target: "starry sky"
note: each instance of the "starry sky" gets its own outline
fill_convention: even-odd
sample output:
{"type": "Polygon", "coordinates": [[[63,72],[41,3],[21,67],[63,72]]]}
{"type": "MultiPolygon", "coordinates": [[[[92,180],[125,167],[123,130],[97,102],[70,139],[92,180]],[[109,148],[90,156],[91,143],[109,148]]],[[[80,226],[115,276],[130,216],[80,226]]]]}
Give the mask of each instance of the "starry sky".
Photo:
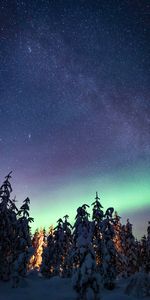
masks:
{"type": "Polygon", "coordinates": [[[67,213],[73,223],[77,207],[85,203],[91,204],[95,196],[95,191],[98,191],[104,208],[114,206],[124,221],[129,216],[137,236],[144,234],[150,213],[150,122],[149,55],[148,15],[150,7],[149,1],[129,0],[41,0],[37,1],[1,0],[0,5],[0,181],[9,171],[13,170],[12,184],[14,189],[13,194],[17,194],[18,206],[28,195],[31,200],[31,214],[35,219],[33,229],[39,226],[48,226],[55,223],[57,219],[67,213]]]}

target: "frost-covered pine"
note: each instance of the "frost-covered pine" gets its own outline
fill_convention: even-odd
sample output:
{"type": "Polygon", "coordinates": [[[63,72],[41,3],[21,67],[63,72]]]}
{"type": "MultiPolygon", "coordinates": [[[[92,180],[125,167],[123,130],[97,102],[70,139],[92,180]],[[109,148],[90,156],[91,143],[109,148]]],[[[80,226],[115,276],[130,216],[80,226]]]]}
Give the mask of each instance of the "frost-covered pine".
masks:
{"type": "Polygon", "coordinates": [[[13,285],[15,287],[18,285],[20,278],[25,276],[27,273],[28,266],[29,262],[30,259],[33,254],[33,249],[31,239],[30,226],[30,222],[33,222],[33,218],[29,217],[29,213],[30,207],[29,209],[30,199],[26,198],[23,203],[23,204],[18,212],[18,217],[19,215],[18,222],[18,230],[17,249],[16,258],[13,264],[13,269],[12,273],[13,285]]]}
{"type": "Polygon", "coordinates": [[[97,224],[98,222],[99,224],[100,220],[101,222],[104,216],[103,209],[102,211],[103,206],[101,204],[99,200],[101,199],[98,197],[98,193],[96,191],[96,195],[95,200],[92,204],[93,208],[93,213],[92,218],[97,224]]]}
{"type": "Polygon", "coordinates": [[[139,258],[140,262],[140,266],[144,268],[143,269],[148,273],[150,272],[150,222],[148,222],[149,226],[148,224],[147,233],[147,237],[145,234],[142,238],[140,242],[140,260],[139,258]]]}
{"type": "Polygon", "coordinates": [[[98,268],[99,268],[102,262],[102,236],[101,227],[102,221],[104,217],[104,214],[102,209],[103,207],[100,202],[100,197],[99,199],[98,194],[96,191],[96,195],[95,200],[92,204],[93,208],[92,220],[93,220],[92,224],[93,236],[93,245],[96,256],[97,269],[98,268]]]}
{"type": "Polygon", "coordinates": [[[11,200],[10,197],[12,190],[11,184],[10,183],[11,175],[11,171],[5,178],[4,182],[0,188],[0,279],[3,280],[9,280],[11,276],[12,268],[12,264],[14,260],[16,253],[17,228],[17,220],[16,216],[17,212],[17,208],[15,204],[16,200],[15,199],[11,200]]]}
{"type": "Polygon", "coordinates": [[[141,240],[140,243],[139,259],[139,266],[143,268],[145,270],[146,270],[147,262],[148,264],[147,257],[148,259],[147,254],[148,254],[147,251],[147,240],[145,235],[144,235],[141,240]]]}
{"type": "Polygon", "coordinates": [[[137,271],[138,271],[138,253],[136,245],[135,239],[132,232],[132,225],[129,221],[129,219],[127,219],[127,222],[125,228],[125,253],[127,260],[127,275],[129,276],[133,274],[137,271]]]}
{"type": "Polygon", "coordinates": [[[72,265],[70,257],[71,250],[72,244],[72,231],[71,233],[72,226],[68,221],[69,216],[67,215],[64,216],[63,229],[64,235],[62,243],[63,251],[62,266],[62,276],[65,277],[70,277],[72,273],[72,265]]]}
{"type": "Polygon", "coordinates": [[[42,257],[43,257],[41,268],[41,272],[44,276],[48,277],[54,275],[61,275],[63,271],[63,266],[65,258],[66,253],[67,255],[66,242],[66,232],[67,228],[65,226],[64,228],[64,223],[62,219],[61,218],[57,220],[58,225],[54,228],[53,234],[50,234],[47,239],[47,247],[44,249],[42,257]]]}
{"type": "Polygon", "coordinates": [[[77,245],[78,243],[78,239],[84,235],[86,239],[88,237],[90,243],[92,240],[92,223],[88,221],[89,215],[89,214],[86,209],[89,207],[87,204],[83,204],[81,208],[80,206],[77,210],[77,213],[75,218],[75,222],[73,228],[73,240],[72,247],[70,255],[73,267],[74,268],[76,268],[80,263],[80,257],[79,250],[77,245]]]}
{"type": "Polygon", "coordinates": [[[91,225],[88,224],[90,224],[88,218],[90,216],[88,212],[86,211],[87,207],[90,207],[86,204],[83,204],[82,206],[77,209],[77,213],[75,219],[75,223],[73,227],[74,229],[73,233],[74,241],[76,242],[80,234],[81,234],[84,227],[87,228],[91,225]]]}
{"type": "Polygon", "coordinates": [[[137,298],[147,297],[150,296],[150,274],[146,273],[143,268],[142,270],[141,268],[140,272],[138,272],[131,276],[131,278],[125,290],[125,293],[129,295],[131,295],[137,298]]]}
{"type": "Polygon", "coordinates": [[[77,293],[78,299],[83,300],[97,300],[101,298],[99,298],[100,286],[100,277],[96,269],[96,259],[94,250],[92,246],[92,238],[91,223],[88,219],[89,215],[86,210],[87,205],[83,205],[83,206],[77,209],[77,213],[75,225],[75,232],[74,230],[76,245],[76,249],[75,253],[77,258],[76,267],[73,274],[72,281],[73,287],[77,293]]]}
{"type": "Polygon", "coordinates": [[[81,244],[82,250],[82,259],[80,262],[80,267],[78,267],[75,271],[73,275],[72,280],[73,287],[77,293],[77,299],[84,300],[100,300],[100,283],[101,279],[99,274],[96,270],[96,260],[94,250],[88,244],[86,247],[81,244]]]}
{"type": "Polygon", "coordinates": [[[49,231],[49,234],[47,238],[47,241],[45,241],[46,246],[43,249],[42,258],[42,262],[40,267],[40,271],[43,276],[48,278],[54,275],[54,265],[55,249],[54,232],[53,228],[51,227],[49,231]]]}
{"type": "Polygon", "coordinates": [[[147,235],[147,264],[146,271],[149,272],[150,272],[150,222],[148,222],[147,235]]]}
{"type": "Polygon", "coordinates": [[[102,242],[103,243],[102,248],[102,265],[101,269],[104,287],[108,289],[113,289],[115,286],[115,282],[117,273],[116,268],[116,251],[113,240],[114,236],[114,230],[113,223],[112,214],[114,210],[113,208],[109,208],[106,210],[105,217],[107,217],[103,220],[102,235],[103,235],[102,242]]]}
{"type": "Polygon", "coordinates": [[[31,251],[30,227],[29,224],[33,219],[29,217],[29,206],[30,200],[27,198],[24,202],[23,206],[22,206],[20,211],[17,210],[15,197],[14,199],[9,199],[12,191],[11,183],[10,185],[11,171],[5,178],[4,182],[0,188],[0,278],[3,280],[8,280],[13,277],[13,282],[14,286],[16,286],[20,275],[23,276],[25,275],[28,261],[31,251]],[[21,216],[18,218],[19,214],[21,216]]]}
{"type": "Polygon", "coordinates": [[[45,241],[44,243],[45,236],[44,229],[41,229],[40,231],[37,229],[34,234],[32,241],[32,245],[34,250],[34,253],[30,259],[28,266],[29,270],[34,269],[39,270],[42,262],[42,257],[43,249],[45,246],[45,241]]]}
{"type": "Polygon", "coordinates": [[[122,238],[122,229],[121,220],[120,222],[121,217],[116,213],[118,212],[115,212],[114,219],[113,218],[114,224],[114,238],[113,238],[115,245],[116,250],[121,253],[122,251],[123,253],[122,238]]]}
{"type": "Polygon", "coordinates": [[[114,226],[114,239],[113,237],[114,244],[116,251],[116,265],[117,275],[122,276],[126,276],[126,270],[127,260],[125,254],[125,235],[124,228],[122,225],[120,219],[122,218],[116,213],[118,212],[115,212],[113,220],[114,226]]]}
{"type": "Polygon", "coordinates": [[[41,272],[43,276],[48,277],[56,275],[61,275],[59,276],[67,277],[71,275],[71,263],[69,255],[70,247],[71,249],[72,239],[71,229],[72,227],[68,220],[69,215],[65,215],[64,218],[64,222],[61,218],[56,222],[58,223],[54,230],[50,230],[50,234],[48,235],[47,242],[47,246],[44,248],[42,256],[41,272]]]}
{"type": "Polygon", "coordinates": [[[60,275],[62,273],[63,255],[63,248],[64,234],[63,225],[63,221],[60,217],[57,222],[58,224],[54,229],[54,250],[55,248],[53,259],[54,275],[60,275]]]}

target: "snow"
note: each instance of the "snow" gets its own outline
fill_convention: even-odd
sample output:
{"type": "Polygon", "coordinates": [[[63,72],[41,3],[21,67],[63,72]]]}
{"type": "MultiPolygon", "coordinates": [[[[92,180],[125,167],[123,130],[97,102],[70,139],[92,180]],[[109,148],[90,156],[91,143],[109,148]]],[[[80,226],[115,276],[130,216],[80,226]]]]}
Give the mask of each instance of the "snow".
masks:
{"type": "MultiPolygon", "coordinates": [[[[11,282],[0,282],[0,300],[41,300],[45,299],[58,300],[76,300],[76,295],[72,288],[71,279],[65,278],[55,277],[49,278],[51,279],[46,279],[38,275],[38,273],[31,273],[23,280],[18,288],[11,288],[11,282]]],[[[138,298],[132,296],[125,295],[124,292],[126,286],[129,280],[125,279],[117,282],[117,287],[112,291],[105,290],[103,289],[101,293],[101,300],[134,300],[138,298]]],[[[140,300],[145,299],[143,300],[147,300],[150,298],[146,297],[137,299],[140,300]]]]}

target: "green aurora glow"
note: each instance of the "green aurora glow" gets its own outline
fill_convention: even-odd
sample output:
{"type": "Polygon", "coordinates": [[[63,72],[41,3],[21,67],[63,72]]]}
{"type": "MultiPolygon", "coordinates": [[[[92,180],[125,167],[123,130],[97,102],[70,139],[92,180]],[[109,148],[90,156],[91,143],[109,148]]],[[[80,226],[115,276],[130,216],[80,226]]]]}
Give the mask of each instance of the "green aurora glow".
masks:
{"type": "MultiPolygon", "coordinates": [[[[56,222],[59,217],[63,217],[67,213],[70,217],[70,222],[73,224],[76,213],[76,209],[84,203],[91,205],[95,196],[95,191],[98,191],[104,210],[112,205],[116,211],[117,210],[120,215],[124,214],[127,218],[129,213],[130,214],[145,208],[146,210],[150,208],[150,191],[149,187],[150,179],[150,174],[145,172],[145,168],[140,166],[131,170],[124,170],[108,176],[97,176],[94,178],[81,178],[74,183],[71,179],[64,185],[61,184],[51,191],[45,190],[42,197],[38,197],[38,192],[36,193],[36,202],[33,196],[31,200],[31,213],[35,219],[32,229],[35,230],[35,228],[44,226],[47,228],[53,223],[55,227],[56,222]]],[[[89,211],[90,213],[92,211],[90,206],[89,211]]],[[[138,224],[141,220],[137,220],[138,224]]]]}

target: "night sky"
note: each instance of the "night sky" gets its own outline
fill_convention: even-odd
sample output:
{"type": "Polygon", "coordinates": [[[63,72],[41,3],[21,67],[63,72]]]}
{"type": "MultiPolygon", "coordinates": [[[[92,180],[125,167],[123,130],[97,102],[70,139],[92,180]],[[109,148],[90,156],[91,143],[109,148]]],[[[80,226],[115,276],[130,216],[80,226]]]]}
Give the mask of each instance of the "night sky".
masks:
{"type": "Polygon", "coordinates": [[[143,235],[150,213],[150,105],[148,39],[148,14],[150,10],[149,1],[113,0],[42,0],[34,1],[0,0],[0,179],[2,183],[4,177],[9,171],[13,170],[12,184],[14,189],[13,195],[17,194],[18,206],[28,195],[31,200],[31,215],[36,219],[33,227],[55,225],[57,219],[67,213],[73,223],[77,207],[84,203],[91,204],[95,196],[95,191],[98,191],[104,208],[111,206],[115,207],[124,220],[129,216],[134,225],[136,235],[143,235]]]}

